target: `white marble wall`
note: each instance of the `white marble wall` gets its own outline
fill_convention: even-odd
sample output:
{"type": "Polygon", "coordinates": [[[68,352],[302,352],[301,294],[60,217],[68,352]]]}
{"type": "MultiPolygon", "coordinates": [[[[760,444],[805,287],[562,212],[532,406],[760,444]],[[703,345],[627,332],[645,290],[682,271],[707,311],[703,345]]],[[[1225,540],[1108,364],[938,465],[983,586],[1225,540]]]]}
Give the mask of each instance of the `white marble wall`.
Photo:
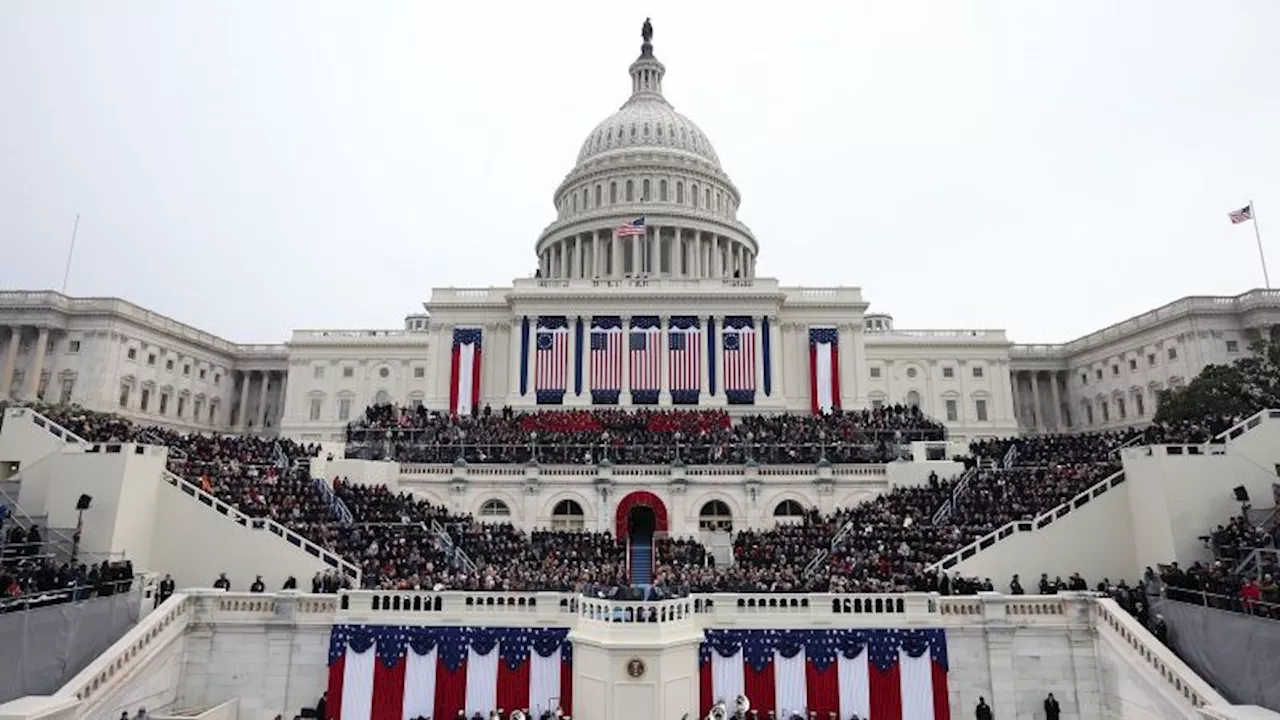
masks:
{"type": "Polygon", "coordinates": [[[296,627],[269,623],[226,626],[210,624],[193,626],[188,633],[176,703],[180,707],[209,707],[234,698],[240,698],[240,720],[269,720],[279,714],[295,717],[302,707],[313,707],[325,689],[327,681],[327,658],[330,628],[323,626],[296,627]]]}

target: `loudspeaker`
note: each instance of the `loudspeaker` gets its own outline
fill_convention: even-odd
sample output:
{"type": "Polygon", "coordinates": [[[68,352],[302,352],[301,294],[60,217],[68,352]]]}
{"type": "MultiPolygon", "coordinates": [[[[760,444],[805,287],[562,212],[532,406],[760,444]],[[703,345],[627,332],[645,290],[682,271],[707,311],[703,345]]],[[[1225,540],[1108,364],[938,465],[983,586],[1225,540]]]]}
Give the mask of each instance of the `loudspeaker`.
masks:
{"type": "Polygon", "coordinates": [[[1249,495],[1245,486],[1241,485],[1233,489],[1235,499],[1239,502],[1245,503],[1249,502],[1249,495]]]}
{"type": "Polygon", "coordinates": [[[86,494],[81,494],[76,505],[76,510],[81,511],[88,510],[90,507],[92,499],[90,495],[86,494]]]}

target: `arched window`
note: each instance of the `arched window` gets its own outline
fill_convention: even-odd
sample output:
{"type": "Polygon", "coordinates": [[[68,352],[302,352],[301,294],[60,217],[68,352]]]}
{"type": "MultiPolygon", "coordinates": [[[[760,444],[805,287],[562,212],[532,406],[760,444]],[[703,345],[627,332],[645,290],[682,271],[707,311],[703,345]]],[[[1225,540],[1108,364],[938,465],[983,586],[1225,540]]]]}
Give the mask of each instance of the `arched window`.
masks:
{"type": "Polygon", "coordinates": [[[595,202],[594,204],[597,208],[601,206],[602,202],[602,187],[599,183],[595,187],[595,202]]]}
{"type": "Polygon", "coordinates": [[[583,210],[588,209],[589,205],[588,201],[589,199],[587,187],[582,189],[582,206],[583,210]]]}
{"type": "Polygon", "coordinates": [[[625,187],[625,201],[630,202],[634,201],[634,184],[632,180],[627,180],[625,187]]]}
{"type": "Polygon", "coordinates": [[[578,198],[575,192],[572,196],[572,211],[576,213],[578,210],[578,198]]]}
{"type": "Polygon", "coordinates": [[[617,182],[610,182],[610,204],[617,204],[617,182]]]}
{"type": "Polygon", "coordinates": [[[910,407],[919,407],[920,403],[920,397],[918,391],[909,391],[906,397],[906,404],[910,407]]]}
{"type": "Polygon", "coordinates": [[[717,191],[716,196],[716,201],[715,208],[717,212],[720,212],[722,208],[722,193],[717,191]]]}
{"type": "Polygon", "coordinates": [[[704,207],[709,210],[710,210],[712,206],[711,193],[710,187],[705,190],[705,203],[704,207]]]}
{"type": "Polygon", "coordinates": [[[391,400],[389,394],[384,390],[380,390],[375,394],[374,405],[385,405],[390,404],[391,400]]]}
{"type": "Polygon", "coordinates": [[[696,209],[698,206],[699,198],[698,189],[698,185],[694,182],[691,186],[692,206],[696,209]]]}
{"type": "Polygon", "coordinates": [[[778,504],[775,508],[773,513],[774,517],[799,518],[804,516],[804,508],[796,501],[791,499],[787,499],[778,504]]]}
{"type": "Polygon", "coordinates": [[[684,186],[683,181],[677,181],[676,186],[676,202],[682,205],[685,201],[684,194],[684,186]]]}
{"type": "Polygon", "coordinates": [[[725,502],[718,500],[711,500],[704,504],[699,513],[699,529],[707,531],[720,531],[731,532],[733,524],[731,511],[725,502]]]}
{"type": "Polygon", "coordinates": [[[490,499],[484,503],[481,507],[479,515],[483,518],[491,518],[510,517],[511,514],[510,509],[505,502],[497,499],[490,499]]]}
{"type": "Polygon", "coordinates": [[[647,202],[651,200],[650,189],[650,180],[644,179],[642,182],[642,195],[641,197],[642,201],[647,202]]]}
{"type": "Polygon", "coordinates": [[[659,181],[659,201],[664,202],[668,202],[668,186],[667,181],[664,179],[659,181]]]}
{"type": "Polygon", "coordinates": [[[574,500],[566,499],[558,502],[553,509],[551,524],[553,530],[580,530],[585,528],[585,514],[580,504],[574,500]]]}

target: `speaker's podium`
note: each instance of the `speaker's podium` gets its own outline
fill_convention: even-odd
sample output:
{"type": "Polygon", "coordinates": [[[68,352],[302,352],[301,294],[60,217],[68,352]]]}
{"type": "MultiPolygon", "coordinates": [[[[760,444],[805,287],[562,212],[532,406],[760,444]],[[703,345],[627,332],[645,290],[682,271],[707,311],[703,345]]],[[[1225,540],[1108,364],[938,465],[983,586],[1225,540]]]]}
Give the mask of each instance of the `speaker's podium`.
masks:
{"type": "Polygon", "coordinates": [[[609,720],[678,720],[698,717],[699,688],[698,652],[704,636],[695,617],[694,601],[689,598],[659,601],[620,601],[582,597],[579,602],[577,625],[570,635],[574,651],[573,713],[575,717],[609,720]]]}

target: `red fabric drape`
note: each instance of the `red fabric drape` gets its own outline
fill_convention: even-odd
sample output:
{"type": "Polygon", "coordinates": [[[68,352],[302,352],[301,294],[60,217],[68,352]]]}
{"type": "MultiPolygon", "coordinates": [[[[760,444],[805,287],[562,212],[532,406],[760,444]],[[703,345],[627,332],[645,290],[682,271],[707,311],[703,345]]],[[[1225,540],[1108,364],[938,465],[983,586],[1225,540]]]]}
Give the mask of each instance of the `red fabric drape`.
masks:
{"type": "Polygon", "coordinates": [[[705,718],[709,713],[713,703],[712,672],[712,662],[710,660],[700,665],[699,676],[699,693],[700,709],[698,717],[705,718]]]}
{"type": "Polygon", "coordinates": [[[668,519],[667,510],[662,500],[652,493],[647,491],[635,491],[628,494],[619,502],[616,514],[616,538],[623,538],[628,537],[630,533],[629,522],[629,514],[634,507],[648,507],[654,511],[655,517],[655,531],[660,532],[668,532],[668,519]]]}
{"type": "Polygon", "coordinates": [[[873,665],[869,668],[870,696],[870,720],[902,720],[901,690],[900,677],[900,665],[896,663],[887,671],[882,671],[873,665]]]}
{"type": "Polygon", "coordinates": [[[806,691],[809,711],[817,712],[818,720],[827,720],[829,712],[836,712],[839,716],[839,687],[838,662],[833,662],[820,672],[814,662],[806,662],[806,691]]]}
{"type": "Polygon", "coordinates": [[[345,654],[329,666],[327,690],[327,706],[326,713],[329,718],[319,718],[319,720],[339,720],[342,702],[342,696],[345,668],[345,654]]]}
{"type": "Polygon", "coordinates": [[[478,411],[479,407],[481,378],[481,347],[480,343],[476,343],[474,352],[472,368],[471,405],[473,412],[478,411]]]}
{"type": "Polygon", "coordinates": [[[937,662],[932,662],[932,678],[933,700],[934,720],[949,720],[951,716],[949,708],[947,669],[937,662]]]}
{"type": "MultiPolygon", "coordinates": [[[[752,709],[758,709],[761,717],[767,716],[768,712],[776,710],[776,692],[774,667],[772,663],[767,664],[763,670],[757,671],[748,662],[744,668],[744,694],[751,700],[752,709]]],[[[732,712],[733,698],[726,698],[726,703],[731,707],[727,708],[732,712]]]]}
{"type": "Polygon", "coordinates": [[[500,659],[498,665],[498,671],[496,700],[498,707],[504,710],[504,715],[509,715],[512,710],[529,708],[530,696],[529,688],[530,680],[530,661],[527,659],[514,669],[504,660],[500,659]]]}
{"type": "Polygon", "coordinates": [[[456,344],[452,346],[451,359],[450,390],[450,414],[456,414],[458,405],[460,358],[460,347],[456,344]]]}
{"type": "Polygon", "coordinates": [[[832,402],[833,409],[838,410],[841,408],[840,389],[839,354],[838,349],[838,337],[831,342],[832,402]]]}
{"type": "Polygon", "coordinates": [[[816,344],[811,339],[809,356],[810,374],[811,408],[813,415],[818,415],[821,411],[819,404],[818,382],[817,371],[817,351],[816,344]]]}
{"type": "Polygon", "coordinates": [[[560,707],[564,715],[572,716],[573,700],[573,668],[571,660],[564,660],[561,664],[561,670],[560,685],[561,697],[559,701],[560,707]]]}
{"type": "Polygon", "coordinates": [[[460,711],[465,710],[467,672],[467,665],[464,659],[457,670],[450,672],[442,659],[438,659],[436,681],[435,705],[433,718],[455,718],[460,711]]]}
{"type": "Polygon", "coordinates": [[[407,660],[402,656],[394,666],[388,667],[379,657],[374,660],[374,692],[371,705],[371,720],[402,720],[403,701],[407,660]]]}

